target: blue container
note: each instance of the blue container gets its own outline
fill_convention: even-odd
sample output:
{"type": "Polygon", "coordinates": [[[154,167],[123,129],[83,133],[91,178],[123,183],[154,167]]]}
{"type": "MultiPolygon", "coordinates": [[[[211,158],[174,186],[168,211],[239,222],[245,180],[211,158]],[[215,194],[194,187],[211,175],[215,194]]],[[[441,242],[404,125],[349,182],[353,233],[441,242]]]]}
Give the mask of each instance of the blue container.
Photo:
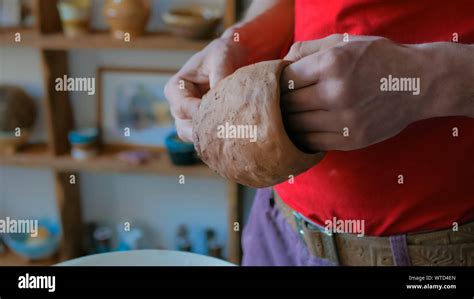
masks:
{"type": "Polygon", "coordinates": [[[49,233],[48,237],[41,242],[30,243],[28,242],[30,235],[29,233],[12,233],[3,235],[3,239],[6,245],[15,253],[29,260],[41,260],[50,257],[56,253],[59,247],[60,241],[60,227],[57,221],[49,219],[42,219],[38,221],[38,229],[42,228],[47,230],[49,233]]]}
{"type": "Polygon", "coordinates": [[[195,151],[193,143],[185,142],[180,139],[175,131],[169,135],[167,137],[165,141],[166,146],[172,162],[175,165],[179,166],[190,165],[195,164],[197,160],[195,151]]]}
{"type": "Polygon", "coordinates": [[[93,143],[97,141],[98,137],[98,130],[95,128],[84,128],[74,131],[70,131],[68,135],[69,140],[72,145],[77,144],[84,144],[93,143]]]}

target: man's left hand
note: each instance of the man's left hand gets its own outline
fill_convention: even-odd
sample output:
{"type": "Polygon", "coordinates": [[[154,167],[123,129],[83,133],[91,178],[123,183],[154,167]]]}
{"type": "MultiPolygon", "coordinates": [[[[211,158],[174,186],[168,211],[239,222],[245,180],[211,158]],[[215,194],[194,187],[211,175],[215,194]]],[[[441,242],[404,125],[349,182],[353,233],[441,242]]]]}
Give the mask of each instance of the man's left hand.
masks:
{"type": "Polygon", "coordinates": [[[293,62],[283,72],[281,82],[282,92],[281,103],[286,126],[294,142],[308,151],[349,150],[361,149],[392,137],[397,134],[411,123],[423,118],[423,106],[426,98],[430,93],[429,89],[436,79],[430,70],[433,66],[428,55],[420,47],[397,44],[387,39],[378,37],[332,35],[324,39],[298,43],[294,44],[285,59],[293,62]],[[394,85],[394,79],[403,81],[398,87],[394,85]]]}

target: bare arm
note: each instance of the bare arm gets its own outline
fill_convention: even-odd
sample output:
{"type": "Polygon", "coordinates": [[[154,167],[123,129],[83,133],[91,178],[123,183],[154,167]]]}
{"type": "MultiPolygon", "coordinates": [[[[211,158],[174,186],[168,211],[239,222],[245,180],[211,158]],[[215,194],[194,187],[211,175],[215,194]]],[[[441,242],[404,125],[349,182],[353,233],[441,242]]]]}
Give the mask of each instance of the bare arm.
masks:
{"type": "Polygon", "coordinates": [[[281,99],[286,118],[287,129],[300,146],[312,151],[325,150],[350,150],[361,149],[395,136],[410,124],[425,119],[437,117],[456,116],[474,117],[474,45],[441,42],[411,45],[400,45],[382,37],[359,36],[350,36],[346,42],[342,35],[335,34],[319,40],[296,43],[285,59],[295,61],[283,71],[282,86],[290,80],[294,80],[296,88],[292,90],[287,89],[281,99]],[[388,83],[391,77],[413,82],[411,87],[400,88],[396,82],[388,83]],[[387,85],[397,86],[392,90],[387,85]]]}
{"type": "Polygon", "coordinates": [[[431,43],[419,45],[429,56],[431,62],[434,67],[432,69],[436,84],[432,85],[430,91],[431,95],[422,108],[425,112],[421,118],[452,116],[463,116],[474,117],[474,45],[467,45],[452,43],[441,43],[431,43]]]}
{"type": "Polygon", "coordinates": [[[223,34],[222,38],[238,42],[248,51],[249,63],[279,58],[291,45],[293,39],[294,23],[294,0],[254,0],[248,10],[243,20],[230,28],[223,34]]]}

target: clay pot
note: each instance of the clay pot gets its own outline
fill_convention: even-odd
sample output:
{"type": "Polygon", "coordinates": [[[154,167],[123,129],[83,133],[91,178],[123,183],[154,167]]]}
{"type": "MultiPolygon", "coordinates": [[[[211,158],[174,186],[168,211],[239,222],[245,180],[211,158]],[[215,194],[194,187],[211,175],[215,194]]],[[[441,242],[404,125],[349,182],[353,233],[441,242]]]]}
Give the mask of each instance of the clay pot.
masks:
{"type": "Polygon", "coordinates": [[[271,186],[287,180],[307,170],[319,162],[324,156],[323,152],[312,154],[303,152],[294,145],[287,134],[284,125],[280,107],[280,74],[287,63],[280,60],[262,62],[242,68],[220,82],[204,96],[197,113],[193,116],[193,140],[197,152],[201,159],[212,169],[229,180],[253,187],[259,188],[271,186]]]}
{"type": "Polygon", "coordinates": [[[136,37],[144,34],[146,25],[149,19],[151,10],[149,1],[143,0],[106,0],[104,7],[104,15],[111,29],[112,34],[115,38],[123,40],[126,33],[129,33],[131,37],[136,37]]]}
{"type": "Polygon", "coordinates": [[[21,88],[9,85],[0,85],[0,153],[14,153],[16,149],[27,143],[30,137],[31,133],[37,114],[36,106],[34,100],[21,88]],[[18,136],[16,130],[20,127],[20,133],[18,136]]]}
{"type": "Polygon", "coordinates": [[[32,97],[21,88],[13,85],[0,85],[0,131],[5,132],[12,132],[17,128],[28,129],[32,128],[36,119],[37,113],[35,102],[32,97]]]}
{"type": "Polygon", "coordinates": [[[173,35],[186,38],[195,39],[209,38],[215,33],[217,25],[220,23],[222,17],[222,13],[217,9],[195,6],[196,7],[184,8],[176,8],[169,11],[163,15],[163,19],[168,28],[173,35]]]}

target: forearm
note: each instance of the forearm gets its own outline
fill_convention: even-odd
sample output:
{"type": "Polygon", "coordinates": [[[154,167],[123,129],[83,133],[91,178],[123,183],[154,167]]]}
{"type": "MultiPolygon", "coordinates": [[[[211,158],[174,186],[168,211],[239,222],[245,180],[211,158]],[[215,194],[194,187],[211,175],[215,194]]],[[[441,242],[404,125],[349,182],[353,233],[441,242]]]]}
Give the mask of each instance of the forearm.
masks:
{"type": "Polygon", "coordinates": [[[254,0],[243,20],[225,31],[222,38],[230,40],[232,42],[238,42],[247,52],[249,59],[248,63],[279,58],[290,45],[293,39],[294,19],[294,0],[254,0]]]}
{"type": "Polygon", "coordinates": [[[474,45],[467,45],[452,43],[433,43],[419,46],[427,53],[431,72],[426,76],[431,77],[430,86],[425,86],[428,88],[427,95],[423,108],[424,112],[424,118],[433,117],[456,116],[461,116],[474,117],[474,45]]]}

